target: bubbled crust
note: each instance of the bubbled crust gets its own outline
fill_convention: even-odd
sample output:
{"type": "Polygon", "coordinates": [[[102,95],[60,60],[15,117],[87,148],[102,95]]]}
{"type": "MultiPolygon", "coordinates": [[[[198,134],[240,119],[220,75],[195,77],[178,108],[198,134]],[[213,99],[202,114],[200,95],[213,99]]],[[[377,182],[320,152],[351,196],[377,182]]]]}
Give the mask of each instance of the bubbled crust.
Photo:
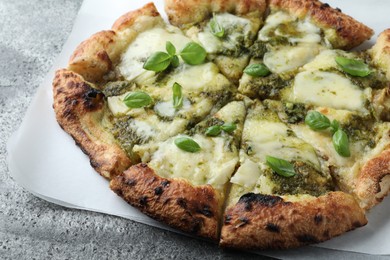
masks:
{"type": "Polygon", "coordinates": [[[252,249],[282,249],[291,248],[324,241],[348,231],[366,224],[367,222],[363,211],[353,197],[345,193],[339,192],[331,192],[318,198],[312,197],[293,202],[284,201],[281,197],[269,195],[265,195],[249,193],[241,197],[237,204],[231,206],[226,210],[221,235],[220,245],[224,247],[228,247],[252,249]]]}
{"type": "Polygon", "coordinates": [[[383,151],[377,156],[365,163],[356,181],[356,186],[355,191],[360,201],[361,206],[366,209],[370,209],[371,208],[383,200],[384,197],[389,194],[390,190],[390,146],[387,149],[383,151]]]}
{"type": "Polygon", "coordinates": [[[245,15],[253,13],[258,17],[262,17],[266,9],[266,0],[165,0],[165,10],[168,16],[170,23],[177,26],[181,26],[186,24],[197,23],[209,18],[214,13],[227,12],[239,15],[245,15]]]}
{"type": "Polygon", "coordinates": [[[374,63],[386,72],[386,76],[389,81],[390,79],[390,29],[386,29],[388,30],[383,31],[379,36],[376,43],[369,52],[370,52],[371,55],[374,63]]]}
{"type": "Polygon", "coordinates": [[[131,163],[129,158],[117,144],[112,135],[105,130],[101,123],[104,116],[105,106],[103,96],[100,92],[94,89],[87,83],[83,80],[81,76],[71,71],[63,69],[57,71],[53,82],[54,108],[57,120],[61,127],[72,136],[78,146],[79,145],[83,152],[89,156],[91,165],[95,170],[103,176],[109,179],[114,176],[119,174],[129,167],[131,163]]]}
{"type": "Polygon", "coordinates": [[[301,18],[310,17],[313,22],[319,27],[326,31],[330,29],[330,30],[334,31],[335,35],[329,39],[334,48],[346,49],[350,49],[359,45],[366,40],[368,40],[373,34],[373,30],[349,16],[341,12],[341,9],[335,9],[326,4],[316,0],[270,0],[270,5],[271,9],[281,9],[286,11],[297,17],[301,18]]]}
{"type": "Polygon", "coordinates": [[[138,164],[131,167],[122,174],[111,181],[110,184],[111,189],[126,201],[146,214],[177,229],[217,241],[218,231],[218,220],[220,216],[219,203],[220,199],[218,195],[211,186],[207,185],[194,187],[186,181],[181,179],[168,179],[160,177],[150,168],[145,164],[138,164]]]}
{"type": "Polygon", "coordinates": [[[153,3],[149,3],[140,9],[127,13],[119,18],[112,27],[112,30],[102,31],[95,34],[80,44],[76,49],[69,60],[68,69],[82,75],[85,80],[92,82],[96,82],[103,81],[106,74],[111,70],[118,61],[122,52],[123,52],[128,44],[135,38],[137,34],[157,24],[163,24],[163,21],[153,3]]]}

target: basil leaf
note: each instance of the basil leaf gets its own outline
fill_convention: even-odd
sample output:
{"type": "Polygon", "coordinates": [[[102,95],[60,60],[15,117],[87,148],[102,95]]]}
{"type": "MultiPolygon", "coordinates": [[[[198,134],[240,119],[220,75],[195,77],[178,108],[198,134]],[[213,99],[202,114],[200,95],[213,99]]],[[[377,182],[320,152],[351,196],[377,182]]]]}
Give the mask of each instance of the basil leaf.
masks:
{"type": "Polygon", "coordinates": [[[269,69],[263,64],[250,64],[252,65],[248,65],[244,70],[244,74],[245,73],[253,77],[263,77],[268,75],[271,73],[269,69]]]}
{"type": "Polygon", "coordinates": [[[337,120],[333,120],[331,123],[330,128],[331,126],[332,132],[333,133],[334,133],[340,129],[340,125],[338,121],[337,120]]]}
{"type": "Polygon", "coordinates": [[[174,45],[169,41],[167,41],[166,44],[166,50],[168,54],[172,56],[176,54],[176,49],[174,45]]]}
{"type": "Polygon", "coordinates": [[[179,59],[177,55],[175,55],[172,57],[171,64],[173,67],[178,67],[179,65],[179,59]]]}
{"type": "Polygon", "coordinates": [[[193,153],[197,152],[201,150],[201,148],[197,142],[196,142],[192,139],[188,137],[177,137],[174,142],[177,147],[185,151],[193,153]]]}
{"type": "Polygon", "coordinates": [[[230,133],[234,131],[235,129],[236,131],[237,126],[235,124],[231,123],[225,123],[225,124],[221,126],[222,130],[226,132],[226,133],[230,133]]]}
{"type": "Polygon", "coordinates": [[[203,63],[207,55],[207,54],[204,48],[198,44],[194,42],[190,42],[181,50],[180,54],[181,58],[188,64],[193,65],[197,65],[203,63]]]}
{"type": "Polygon", "coordinates": [[[172,89],[173,93],[173,107],[177,109],[182,107],[183,103],[182,86],[179,84],[175,82],[173,85],[172,89]]]}
{"type": "Polygon", "coordinates": [[[225,32],[224,28],[219,24],[214,15],[209,24],[210,29],[213,35],[219,38],[222,38],[224,36],[225,32]]]}
{"type": "Polygon", "coordinates": [[[335,58],[336,63],[340,66],[343,71],[353,76],[357,76],[362,77],[368,76],[372,72],[369,68],[369,66],[362,61],[358,60],[345,58],[340,56],[339,56],[335,58]]]}
{"type": "Polygon", "coordinates": [[[316,131],[320,130],[324,130],[330,127],[331,124],[329,119],[324,115],[320,113],[317,111],[309,111],[305,118],[305,122],[311,129],[316,131]]]}
{"type": "Polygon", "coordinates": [[[333,137],[332,139],[334,147],[338,154],[343,157],[350,157],[350,153],[348,136],[347,135],[342,129],[338,129],[333,135],[333,137]]]}
{"type": "Polygon", "coordinates": [[[127,107],[134,108],[140,108],[148,105],[152,103],[152,99],[147,93],[143,92],[132,92],[128,94],[127,94],[123,100],[123,101],[127,107]]]}
{"type": "Polygon", "coordinates": [[[212,126],[206,129],[205,134],[208,136],[214,136],[212,137],[218,136],[221,132],[222,131],[221,126],[217,125],[213,125],[215,126],[212,126]]]}
{"type": "Polygon", "coordinates": [[[164,52],[155,52],[157,53],[153,53],[146,61],[143,66],[144,69],[147,70],[158,72],[165,70],[170,64],[171,62],[172,57],[168,54],[164,52]]]}
{"type": "Polygon", "coordinates": [[[278,158],[270,156],[266,156],[266,164],[275,172],[280,175],[284,177],[291,177],[296,175],[296,173],[292,164],[285,160],[278,158]]]}

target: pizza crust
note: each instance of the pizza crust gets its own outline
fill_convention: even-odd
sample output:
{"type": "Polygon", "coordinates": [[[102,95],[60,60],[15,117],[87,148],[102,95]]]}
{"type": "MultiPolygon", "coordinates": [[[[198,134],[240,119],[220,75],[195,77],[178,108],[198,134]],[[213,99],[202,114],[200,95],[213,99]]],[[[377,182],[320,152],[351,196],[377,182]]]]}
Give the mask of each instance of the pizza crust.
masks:
{"type": "Polygon", "coordinates": [[[71,71],[63,69],[57,71],[53,82],[53,89],[54,101],[53,105],[57,120],[61,127],[72,136],[76,143],[81,148],[83,152],[89,156],[91,165],[99,174],[108,179],[119,174],[129,167],[131,162],[125,153],[116,142],[113,137],[102,125],[105,115],[104,111],[105,107],[103,96],[99,91],[91,87],[89,83],[85,82],[81,76],[71,71]]]}
{"type": "Polygon", "coordinates": [[[170,23],[178,27],[188,24],[197,23],[205,20],[212,16],[213,13],[220,13],[227,12],[241,16],[244,15],[252,15],[256,17],[261,18],[265,12],[266,8],[266,0],[165,0],[165,10],[168,16],[170,23]]]}
{"type": "MultiPolygon", "coordinates": [[[[355,191],[360,201],[361,206],[366,209],[370,209],[371,208],[382,201],[384,197],[388,195],[390,191],[390,146],[387,149],[383,151],[377,156],[371,159],[364,164],[362,168],[356,181],[356,186],[355,191]]],[[[390,133],[386,134],[390,135],[390,133]]]]}
{"type": "Polygon", "coordinates": [[[277,196],[249,193],[241,197],[237,204],[231,206],[225,211],[224,224],[222,228],[220,244],[223,247],[229,247],[251,249],[270,249],[291,248],[324,241],[358,227],[364,226],[367,222],[364,212],[359,206],[352,196],[342,192],[337,191],[318,197],[313,197],[289,202],[277,196]]]}
{"type": "Polygon", "coordinates": [[[390,80],[390,29],[387,29],[380,34],[375,45],[374,45],[370,51],[369,51],[373,60],[374,64],[378,66],[385,71],[387,79],[390,80]]]}
{"type": "Polygon", "coordinates": [[[359,45],[366,40],[368,40],[373,34],[373,30],[349,16],[341,12],[341,9],[335,9],[326,4],[316,0],[270,0],[270,4],[271,10],[280,9],[285,11],[301,19],[308,17],[320,28],[324,30],[325,35],[328,39],[334,48],[343,49],[350,49],[359,45]]]}
{"type": "Polygon", "coordinates": [[[127,13],[117,20],[112,27],[112,30],[102,31],[93,35],[88,39],[82,42],[75,50],[71,57],[68,65],[68,69],[81,75],[86,80],[92,82],[98,82],[103,81],[106,74],[113,69],[115,65],[119,60],[120,56],[128,45],[139,33],[158,25],[164,26],[164,22],[153,3],[149,3],[140,9],[127,13]]]}
{"type": "Polygon", "coordinates": [[[220,195],[209,185],[193,186],[184,179],[169,179],[160,177],[149,167],[145,164],[141,163],[133,166],[120,175],[113,179],[110,183],[110,188],[127,202],[149,216],[180,230],[214,240],[218,240],[218,221],[220,218],[220,195]]]}

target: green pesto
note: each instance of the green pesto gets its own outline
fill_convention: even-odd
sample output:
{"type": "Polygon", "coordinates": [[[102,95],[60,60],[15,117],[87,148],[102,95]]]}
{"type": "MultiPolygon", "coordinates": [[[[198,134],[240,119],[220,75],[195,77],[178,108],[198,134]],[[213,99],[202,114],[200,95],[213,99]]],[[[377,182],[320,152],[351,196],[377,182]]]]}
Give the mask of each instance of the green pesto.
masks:
{"type": "Polygon", "coordinates": [[[266,43],[261,41],[257,41],[249,48],[249,52],[252,57],[257,58],[263,58],[264,54],[268,51],[266,43]]]}
{"type": "Polygon", "coordinates": [[[328,178],[318,171],[312,166],[306,163],[299,161],[292,162],[297,175],[287,178],[279,175],[275,173],[270,169],[265,170],[265,174],[276,184],[272,192],[274,194],[283,195],[287,195],[308,194],[314,196],[319,196],[335,189],[334,183],[332,182],[331,178],[328,178]]]}
{"type": "Polygon", "coordinates": [[[362,141],[366,143],[366,145],[370,147],[370,148],[374,148],[376,144],[375,141],[375,132],[373,131],[374,127],[374,122],[372,118],[362,117],[358,115],[353,115],[351,119],[346,124],[342,124],[341,127],[346,133],[351,141],[353,142],[362,141]]]}
{"type": "Polygon", "coordinates": [[[129,91],[131,88],[133,84],[131,82],[127,81],[112,81],[114,82],[109,82],[104,86],[103,93],[106,97],[116,96],[121,95],[129,91]]]}
{"type": "Polygon", "coordinates": [[[135,131],[131,128],[130,123],[132,119],[130,116],[125,116],[118,118],[114,118],[113,126],[111,130],[112,133],[114,137],[119,143],[129,156],[130,158],[134,158],[135,156],[132,151],[133,146],[137,144],[144,144],[150,141],[150,138],[138,135],[135,131]]]}
{"type": "Polygon", "coordinates": [[[292,103],[286,102],[288,103],[283,103],[284,111],[286,113],[287,117],[287,122],[291,124],[294,124],[302,122],[306,119],[305,118],[307,111],[305,104],[301,103],[292,103]]]}
{"type": "Polygon", "coordinates": [[[284,80],[281,78],[276,74],[270,74],[269,76],[263,77],[252,78],[247,84],[251,88],[251,92],[252,92],[256,93],[258,98],[263,99],[274,99],[279,98],[280,94],[280,90],[288,86],[289,82],[284,80]]]}

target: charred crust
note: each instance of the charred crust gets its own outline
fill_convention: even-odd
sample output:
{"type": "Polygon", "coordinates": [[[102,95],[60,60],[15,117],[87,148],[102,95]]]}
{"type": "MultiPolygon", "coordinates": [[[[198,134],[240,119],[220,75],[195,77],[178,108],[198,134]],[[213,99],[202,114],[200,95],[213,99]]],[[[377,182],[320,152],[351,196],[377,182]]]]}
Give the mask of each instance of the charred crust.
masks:
{"type": "Polygon", "coordinates": [[[113,179],[110,183],[110,187],[118,194],[117,190],[122,190],[121,197],[130,204],[136,207],[146,214],[158,220],[183,231],[193,233],[205,237],[213,239],[217,239],[218,216],[220,216],[220,206],[217,193],[208,185],[194,187],[185,180],[171,179],[168,180],[159,176],[150,168],[146,165],[139,164],[131,167],[120,176],[113,179]],[[132,185],[128,185],[127,180],[131,180],[135,181],[132,185]]]}
{"type": "Polygon", "coordinates": [[[268,231],[276,233],[279,233],[280,231],[280,227],[277,225],[273,223],[268,222],[266,225],[265,229],[268,231]]]}
{"type": "Polygon", "coordinates": [[[297,240],[302,243],[305,244],[309,244],[316,243],[320,242],[319,239],[318,240],[315,236],[308,234],[304,234],[296,236],[297,240]]]}
{"type": "Polygon", "coordinates": [[[227,215],[224,216],[224,224],[230,224],[232,219],[232,216],[227,214],[227,215]]]}
{"type": "Polygon", "coordinates": [[[240,197],[238,203],[241,203],[245,205],[245,209],[249,212],[252,208],[252,204],[254,203],[259,204],[263,206],[269,207],[273,207],[278,204],[280,203],[284,203],[282,198],[277,196],[251,193],[247,193],[240,197]]]}
{"type": "Polygon", "coordinates": [[[320,224],[323,220],[323,216],[321,215],[315,215],[314,217],[314,221],[316,224],[320,224]]]}
{"type": "Polygon", "coordinates": [[[158,188],[157,186],[154,190],[155,195],[161,195],[163,193],[163,189],[160,185],[158,188]]]}

